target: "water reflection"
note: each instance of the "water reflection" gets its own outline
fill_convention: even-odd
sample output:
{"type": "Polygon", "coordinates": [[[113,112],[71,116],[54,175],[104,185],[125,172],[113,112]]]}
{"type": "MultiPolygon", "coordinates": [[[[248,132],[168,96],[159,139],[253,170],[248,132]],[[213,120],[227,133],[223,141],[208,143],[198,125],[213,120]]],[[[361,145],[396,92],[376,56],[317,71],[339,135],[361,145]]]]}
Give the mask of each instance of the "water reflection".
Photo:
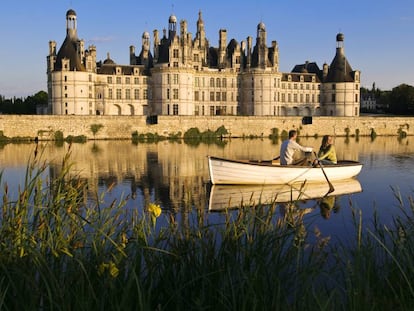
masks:
{"type": "MultiPolygon", "coordinates": [[[[209,208],[210,193],[207,155],[240,159],[271,159],[278,155],[280,143],[266,139],[233,139],[222,145],[211,145],[203,144],[192,146],[177,141],[173,142],[166,141],[149,144],[134,144],[129,141],[99,141],[72,145],[70,159],[73,163],[73,173],[88,181],[88,188],[91,195],[108,190],[110,198],[128,197],[128,208],[142,208],[151,201],[161,205],[163,209],[178,212],[187,212],[195,210],[204,211],[209,208]]],[[[358,178],[366,192],[371,194],[370,199],[384,195],[384,191],[378,191],[381,181],[383,189],[393,185],[398,185],[402,179],[405,186],[414,184],[409,169],[414,167],[414,145],[411,137],[400,139],[396,137],[377,137],[373,142],[370,137],[350,138],[336,137],[335,142],[338,159],[358,160],[364,163],[364,167],[358,178]],[[380,172],[386,173],[386,178],[377,178],[380,172]]],[[[0,149],[0,160],[5,171],[3,180],[16,184],[23,184],[25,167],[34,150],[34,144],[9,144],[0,149]]],[[[39,147],[44,149],[43,156],[50,165],[49,173],[52,178],[60,173],[62,159],[68,151],[67,143],[60,147],[52,143],[39,142],[39,147]]],[[[321,139],[301,137],[300,142],[315,149],[319,148],[321,139]]],[[[369,205],[365,200],[364,205],[369,205]]],[[[382,202],[386,201],[381,197],[382,202]]]]}
{"type": "Polygon", "coordinates": [[[306,183],[290,185],[270,185],[260,186],[244,185],[240,186],[224,185],[213,185],[210,192],[209,207],[209,211],[223,211],[227,209],[232,209],[247,206],[255,206],[261,204],[287,203],[292,202],[320,199],[320,204],[326,210],[329,204],[332,210],[335,196],[355,193],[363,191],[360,182],[356,179],[340,180],[331,183],[335,188],[334,192],[329,193],[329,186],[327,182],[321,183],[306,183]]]}

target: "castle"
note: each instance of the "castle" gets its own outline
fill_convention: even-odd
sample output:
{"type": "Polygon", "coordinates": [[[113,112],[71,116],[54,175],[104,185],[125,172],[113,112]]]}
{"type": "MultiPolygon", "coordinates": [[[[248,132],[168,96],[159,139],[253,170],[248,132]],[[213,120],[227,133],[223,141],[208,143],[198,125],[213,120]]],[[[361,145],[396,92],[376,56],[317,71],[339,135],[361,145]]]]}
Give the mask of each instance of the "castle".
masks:
{"type": "Polygon", "coordinates": [[[344,35],[340,33],[336,36],[336,55],[329,66],[325,63],[321,70],[315,62],[307,62],[295,66],[290,73],[279,72],[279,53],[277,41],[272,41],[271,46],[267,46],[267,33],[264,23],[258,23],[255,45],[251,36],[240,43],[233,39],[228,42],[226,29],[219,29],[219,47],[211,47],[206,36],[205,27],[201,12],[199,12],[195,37],[187,30],[187,22],[182,19],[178,25],[176,16],[170,15],[168,22],[168,29],[163,29],[162,37],[158,30],[153,30],[153,48],[151,53],[150,33],[143,32],[141,51],[137,54],[134,46],[129,47],[130,65],[122,65],[115,63],[109,56],[103,61],[96,61],[96,47],[92,45],[85,49],[84,41],[78,38],[76,12],[71,9],[66,12],[66,37],[59,50],[55,41],[50,41],[47,62],[48,106],[44,113],[56,115],[142,115],[146,116],[167,115],[192,115],[198,116],[229,115],[252,116],[359,116],[360,104],[360,72],[352,69],[344,54],[344,35]]]}

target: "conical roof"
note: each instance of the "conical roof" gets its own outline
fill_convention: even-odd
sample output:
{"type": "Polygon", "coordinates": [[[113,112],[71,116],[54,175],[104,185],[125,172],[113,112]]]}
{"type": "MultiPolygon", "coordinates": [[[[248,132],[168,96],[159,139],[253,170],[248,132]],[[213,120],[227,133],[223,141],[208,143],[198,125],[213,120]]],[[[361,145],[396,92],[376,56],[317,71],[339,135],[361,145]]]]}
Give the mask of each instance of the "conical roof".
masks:
{"type": "Polygon", "coordinates": [[[58,52],[55,64],[55,70],[60,71],[58,70],[62,70],[62,59],[69,59],[70,61],[70,68],[67,68],[71,71],[85,71],[85,68],[81,61],[81,60],[76,50],[76,48],[77,42],[72,41],[69,36],[66,36],[66,37],[63,43],[58,52]]]}

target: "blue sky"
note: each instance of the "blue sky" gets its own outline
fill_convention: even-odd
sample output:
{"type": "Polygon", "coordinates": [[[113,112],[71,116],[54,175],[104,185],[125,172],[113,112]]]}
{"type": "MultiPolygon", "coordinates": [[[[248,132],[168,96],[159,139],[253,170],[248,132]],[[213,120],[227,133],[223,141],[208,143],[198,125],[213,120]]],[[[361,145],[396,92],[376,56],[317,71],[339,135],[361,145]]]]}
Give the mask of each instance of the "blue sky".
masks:
{"type": "Polygon", "coordinates": [[[279,44],[280,71],[289,72],[297,64],[314,60],[321,69],[324,62],[330,64],[335,54],[337,32],[345,34],[345,54],[353,69],[361,71],[361,85],[370,88],[375,81],[377,89],[388,90],[402,83],[414,85],[413,61],[414,55],[414,0],[408,0],[313,0],[278,0],[230,1],[160,0],[143,1],[137,0],[2,0],[2,17],[0,21],[0,36],[2,40],[0,51],[0,95],[7,97],[25,97],[47,89],[46,62],[49,40],[55,40],[59,49],[66,35],[65,17],[67,9],[74,9],[77,14],[78,37],[84,39],[86,48],[93,43],[97,47],[97,60],[104,60],[108,52],[116,63],[124,65],[129,64],[129,46],[135,45],[137,55],[141,48],[141,36],[144,31],[150,32],[152,45],[152,33],[155,28],[161,31],[168,26],[168,18],[172,13],[180,20],[185,19],[188,23],[188,31],[195,35],[198,12],[202,12],[207,37],[211,45],[217,47],[219,29],[226,29],[228,42],[233,38],[240,42],[251,36],[255,39],[257,23],[262,22],[266,25],[268,45],[275,39],[279,44]]]}

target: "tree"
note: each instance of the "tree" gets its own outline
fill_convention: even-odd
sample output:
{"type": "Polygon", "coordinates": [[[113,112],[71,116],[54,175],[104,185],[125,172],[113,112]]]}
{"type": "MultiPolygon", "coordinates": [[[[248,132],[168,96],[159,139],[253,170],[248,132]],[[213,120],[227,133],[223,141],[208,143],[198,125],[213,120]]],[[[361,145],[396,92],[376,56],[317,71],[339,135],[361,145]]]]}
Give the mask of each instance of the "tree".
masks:
{"type": "Polygon", "coordinates": [[[407,115],[410,114],[414,114],[414,87],[406,84],[402,84],[392,89],[389,95],[388,99],[390,112],[397,114],[407,115]]]}

